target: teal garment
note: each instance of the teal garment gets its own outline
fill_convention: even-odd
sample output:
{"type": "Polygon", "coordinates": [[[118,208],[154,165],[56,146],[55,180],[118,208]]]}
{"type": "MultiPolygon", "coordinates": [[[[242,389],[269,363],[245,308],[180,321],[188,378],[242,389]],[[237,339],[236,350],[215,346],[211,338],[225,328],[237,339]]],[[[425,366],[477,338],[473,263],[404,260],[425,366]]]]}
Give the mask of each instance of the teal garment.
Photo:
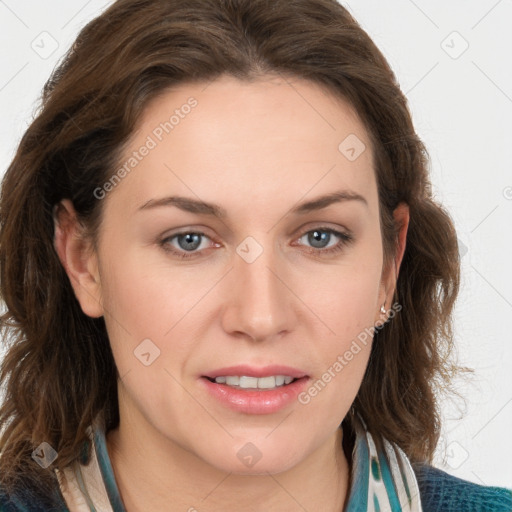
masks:
{"type": "MultiPolygon", "coordinates": [[[[504,488],[483,486],[457,478],[426,464],[411,465],[401,450],[385,440],[384,448],[378,452],[371,436],[364,428],[357,427],[351,472],[351,481],[344,512],[490,512],[512,512],[512,491],[504,488]]],[[[92,458],[97,464],[94,471],[90,470],[92,460],[87,458],[86,445],[79,466],[75,469],[77,492],[84,499],[77,510],[100,512],[126,512],[116,483],[107,448],[103,424],[100,419],[90,431],[93,453],[92,458]],[[109,505],[99,506],[90,489],[97,487],[97,482],[103,482],[104,498],[109,505]],[[95,485],[91,486],[91,478],[95,479],[95,485]],[[86,467],[90,472],[88,476],[86,467]]],[[[28,489],[20,490],[9,497],[0,488],[0,512],[70,512],[58,480],[56,480],[55,487],[43,495],[28,489]]]]}
{"type": "Polygon", "coordinates": [[[423,509],[426,512],[458,511],[463,512],[512,512],[512,491],[506,488],[479,485],[452,476],[432,466],[417,464],[413,465],[420,489],[423,509]]]}

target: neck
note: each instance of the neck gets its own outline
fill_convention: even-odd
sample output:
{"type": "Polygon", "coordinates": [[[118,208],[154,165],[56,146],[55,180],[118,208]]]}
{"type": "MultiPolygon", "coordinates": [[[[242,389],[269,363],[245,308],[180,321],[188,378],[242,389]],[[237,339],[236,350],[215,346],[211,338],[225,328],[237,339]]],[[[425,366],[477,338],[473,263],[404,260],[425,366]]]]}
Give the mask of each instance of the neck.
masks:
{"type": "Polygon", "coordinates": [[[342,448],[343,431],[340,427],[316,450],[298,464],[286,471],[274,474],[246,475],[225,472],[207,463],[196,455],[161,435],[148,424],[143,426],[130,422],[123,422],[121,417],[120,425],[106,434],[107,446],[118,487],[127,512],[151,511],[182,512],[198,512],[206,509],[210,512],[219,512],[231,509],[235,501],[239,510],[297,512],[307,510],[320,510],[328,512],[342,512],[349,485],[349,466],[342,448]]]}

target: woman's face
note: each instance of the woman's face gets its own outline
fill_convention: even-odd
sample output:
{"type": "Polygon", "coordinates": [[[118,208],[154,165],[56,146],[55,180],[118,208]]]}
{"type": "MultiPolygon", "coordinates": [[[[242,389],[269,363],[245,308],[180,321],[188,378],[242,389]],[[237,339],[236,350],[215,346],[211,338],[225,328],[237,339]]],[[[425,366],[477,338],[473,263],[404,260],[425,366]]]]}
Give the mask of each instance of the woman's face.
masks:
{"type": "Polygon", "coordinates": [[[151,102],[110,183],[95,192],[104,208],[97,253],[92,256],[96,285],[77,293],[86,313],[104,315],[118,372],[121,421],[131,421],[157,436],[161,442],[176,445],[209,464],[226,471],[242,473],[280,472],[292,467],[319,450],[332,451],[339,426],[355,398],[367,364],[371,342],[362,343],[360,335],[386,316],[378,310],[385,301],[388,310],[392,293],[390,280],[384,280],[377,186],[368,134],[350,106],[312,83],[267,76],[249,84],[227,76],[208,84],[182,84],[151,102]],[[283,382],[277,375],[297,378],[290,384],[268,389],[283,382]]]}

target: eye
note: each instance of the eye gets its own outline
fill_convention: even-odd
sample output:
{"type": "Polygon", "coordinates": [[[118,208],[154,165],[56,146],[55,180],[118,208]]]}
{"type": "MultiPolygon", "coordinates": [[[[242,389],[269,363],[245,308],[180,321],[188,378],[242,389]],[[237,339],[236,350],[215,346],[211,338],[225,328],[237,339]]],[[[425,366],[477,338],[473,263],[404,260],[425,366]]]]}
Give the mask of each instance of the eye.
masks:
{"type": "Polygon", "coordinates": [[[200,251],[196,250],[201,246],[201,238],[209,238],[208,236],[201,232],[191,231],[175,234],[162,240],[160,244],[164,250],[173,254],[180,258],[186,258],[195,257],[200,251]],[[172,246],[172,241],[176,239],[176,245],[172,246]]]}
{"type": "Polygon", "coordinates": [[[319,227],[304,233],[299,239],[306,237],[307,243],[311,244],[313,248],[307,252],[322,255],[336,253],[344,249],[347,244],[353,241],[352,235],[329,228],[325,227],[319,227]],[[339,240],[327,248],[324,247],[332,240],[333,236],[339,240]]]}

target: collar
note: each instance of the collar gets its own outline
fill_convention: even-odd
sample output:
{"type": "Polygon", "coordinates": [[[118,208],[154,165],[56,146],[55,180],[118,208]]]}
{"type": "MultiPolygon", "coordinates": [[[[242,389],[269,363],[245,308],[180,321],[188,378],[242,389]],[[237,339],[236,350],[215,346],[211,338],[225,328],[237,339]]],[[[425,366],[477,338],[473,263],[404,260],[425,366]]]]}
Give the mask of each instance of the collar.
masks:
{"type": "Polygon", "coordinates": [[[383,449],[378,450],[371,434],[367,431],[365,421],[358,415],[352,417],[356,435],[351,472],[351,484],[344,512],[422,512],[419,489],[415,474],[409,460],[404,452],[395,444],[382,439],[383,449]]]}
{"type": "MultiPolygon", "coordinates": [[[[353,453],[349,491],[343,512],[422,512],[419,489],[415,474],[405,453],[395,444],[383,440],[384,449],[378,450],[372,436],[367,430],[363,420],[360,416],[354,422],[356,438],[353,453]]],[[[115,479],[113,470],[107,449],[103,417],[99,415],[88,430],[89,442],[85,444],[82,454],[77,463],[61,471],[55,469],[61,491],[70,512],[126,512],[115,479]],[[92,448],[88,459],[89,447],[92,442],[92,448]]]]}

